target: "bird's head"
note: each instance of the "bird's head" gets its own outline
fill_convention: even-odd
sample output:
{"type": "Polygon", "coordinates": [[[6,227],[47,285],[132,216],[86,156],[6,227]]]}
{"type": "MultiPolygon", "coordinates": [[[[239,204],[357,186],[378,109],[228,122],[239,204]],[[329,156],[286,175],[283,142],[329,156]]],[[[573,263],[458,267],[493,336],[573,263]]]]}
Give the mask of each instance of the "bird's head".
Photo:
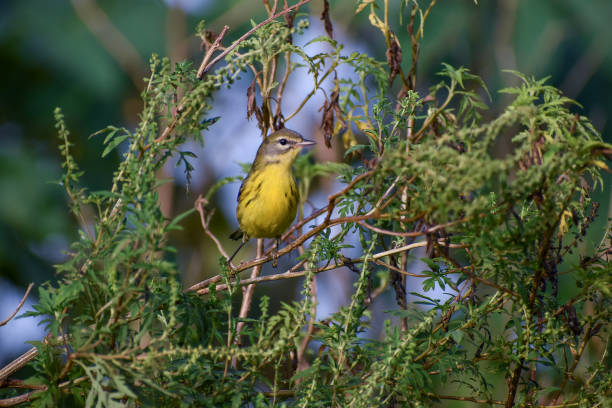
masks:
{"type": "Polygon", "coordinates": [[[262,161],[268,164],[284,164],[290,167],[302,148],[316,144],[314,142],[304,138],[297,132],[287,129],[281,129],[269,135],[262,143],[257,154],[256,161],[262,161]]]}

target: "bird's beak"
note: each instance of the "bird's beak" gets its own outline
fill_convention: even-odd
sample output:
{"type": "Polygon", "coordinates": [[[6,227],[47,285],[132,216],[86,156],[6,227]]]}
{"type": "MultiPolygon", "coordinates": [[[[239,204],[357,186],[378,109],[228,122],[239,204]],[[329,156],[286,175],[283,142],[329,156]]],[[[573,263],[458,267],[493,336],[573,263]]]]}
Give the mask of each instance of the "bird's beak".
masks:
{"type": "Polygon", "coordinates": [[[316,142],[306,139],[301,139],[303,140],[299,142],[298,141],[297,146],[304,147],[314,145],[316,144],[316,142]]]}

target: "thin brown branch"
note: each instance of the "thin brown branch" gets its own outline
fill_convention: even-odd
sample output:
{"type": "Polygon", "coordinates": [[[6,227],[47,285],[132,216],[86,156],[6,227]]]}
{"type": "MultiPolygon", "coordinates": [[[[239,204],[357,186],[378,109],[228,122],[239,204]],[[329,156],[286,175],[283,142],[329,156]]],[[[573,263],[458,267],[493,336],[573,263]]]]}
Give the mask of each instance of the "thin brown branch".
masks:
{"type": "Polygon", "coordinates": [[[8,377],[26,365],[37,356],[37,348],[32,348],[5,366],[0,369],[0,386],[2,386],[8,377]]]}
{"type": "MultiPolygon", "coordinates": [[[[363,221],[358,221],[357,224],[365,228],[378,233],[385,235],[404,237],[414,237],[420,235],[418,231],[406,232],[398,232],[387,230],[370,225],[363,221]]],[[[403,222],[409,222],[407,220],[403,222]]]]}
{"type": "Polygon", "coordinates": [[[223,58],[247,38],[260,28],[265,25],[279,17],[280,17],[298,8],[313,0],[301,0],[300,2],[275,14],[272,16],[261,22],[254,27],[235,41],[227,48],[211,61],[201,65],[198,71],[198,78],[202,79],[206,72],[210,70],[217,62],[223,58]]]}
{"type": "Polygon", "coordinates": [[[295,392],[292,390],[276,390],[278,391],[265,392],[261,393],[265,396],[268,397],[290,397],[295,395],[295,392]]]}
{"type": "Polygon", "coordinates": [[[314,325],[316,321],[317,298],[316,281],[316,275],[313,275],[311,284],[312,302],[312,309],[310,313],[309,319],[304,337],[297,351],[297,372],[303,371],[309,367],[309,362],[305,357],[308,346],[311,342],[315,327],[314,325]]]}
{"type": "Polygon", "coordinates": [[[221,46],[221,42],[224,37],[229,29],[229,26],[225,25],[222,30],[213,43],[207,50],[204,56],[197,73],[197,78],[202,79],[204,71],[209,63],[212,56],[221,46]]]}
{"type": "MultiPolygon", "coordinates": [[[[239,314],[239,319],[245,319],[248,315],[251,305],[255,288],[255,284],[250,284],[245,288],[243,288],[243,297],[239,314]]],[[[237,323],[236,331],[235,344],[241,345],[240,334],[245,324],[244,320],[237,323]]],[[[257,245],[256,256],[260,258],[263,254],[264,246],[264,241],[262,237],[257,240],[257,245]]],[[[258,278],[260,274],[262,269],[262,265],[258,265],[253,268],[250,278],[253,279],[258,278]]]]}
{"type": "MultiPolygon", "coordinates": [[[[217,247],[220,254],[228,261],[229,257],[227,253],[218,239],[210,230],[208,226],[210,220],[206,218],[204,207],[208,203],[207,200],[200,195],[196,201],[195,206],[197,210],[200,215],[201,223],[202,227],[207,235],[211,238],[217,247]]],[[[230,262],[230,268],[235,268],[230,262]]]]}
{"type": "MultiPolygon", "coordinates": [[[[377,211],[386,207],[390,203],[389,199],[385,204],[381,206],[382,202],[383,203],[396,187],[397,182],[400,180],[400,176],[398,175],[393,182],[379,199],[372,209],[367,213],[373,213],[377,211]]],[[[404,183],[404,184],[408,185],[412,183],[416,178],[416,176],[414,176],[404,183]]],[[[393,197],[397,192],[396,192],[390,197],[393,197]]]]}
{"type": "Polygon", "coordinates": [[[268,1],[264,0],[264,5],[269,16],[273,15],[276,11],[278,3],[278,0],[274,0],[274,4],[271,8],[268,1]]]}
{"type": "Polygon", "coordinates": [[[218,282],[222,280],[222,276],[220,275],[216,275],[203,281],[197,283],[191,286],[185,290],[185,292],[196,291],[197,291],[199,294],[201,290],[206,290],[206,293],[208,293],[208,286],[214,283],[218,282]]]}
{"type": "MultiPolygon", "coordinates": [[[[31,401],[33,396],[37,393],[47,390],[48,387],[45,385],[36,385],[24,384],[23,388],[32,388],[35,390],[15,397],[3,399],[0,400],[0,407],[8,407],[18,405],[27,402],[31,401]]],[[[76,379],[63,382],[64,383],[59,384],[59,388],[64,388],[70,385],[77,384],[88,379],[88,376],[83,376],[76,379]]]]}
{"type": "Polygon", "coordinates": [[[21,404],[26,402],[30,402],[31,401],[34,394],[41,392],[41,390],[35,390],[15,397],[3,399],[0,399],[0,407],[9,407],[21,404]]]}
{"type": "MultiPolygon", "coordinates": [[[[154,143],[159,143],[167,138],[170,134],[177,126],[186,109],[182,103],[177,106],[171,121],[162,132],[160,136],[155,139],[154,143]]],[[[228,26],[224,26],[223,30],[221,32],[217,37],[212,45],[208,49],[204,56],[199,70],[197,75],[201,80],[200,72],[206,65],[212,56],[215,51],[221,47],[221,42],[223,38],[227,32],[229,28],[228,26]]],[[[148,145],[144,147],[143,151],[148,149],[150,146],[148,145]]]]}
{"type": "Polygon", "coordinates": [[[46,386],[38,384],[30,384],[20,379],[8,379],[4,385],[8,388],[33,389],[34,390],[42,390],[46,389],[46,386]]]}
{"type": "Polygon", "coordinates": [[[400,274],[412,277],[419,278],[426,278],[431,277],[428,275],[411,273],[401,269],[392,265],[379,260],[374,260],[373,262],[390,270],[400,273],[400,274]]]}
{"type": "MultiPolygon", "coordinates": [[[[291,243],[276,253],[278,257],[287,254],[303,244],[307,240],[319,233],[326,228],[334,225],[376,218],[385,218],[386,215],[379,216],[369,215],[362,216],[340,217],[323,223],[311,229],[306,233],[293,240],[291,243]]],[[[266,255],[241,264],[233,268],[233,273],[239,273],[252,267],[266,263],[273,259],[273,255],[266,255]]],[[[441,229],[467,221],[467,218],[438,225],[421,231],[413,231],[413,237],[421,236],[433,233],[441,229]]],[[[221,275],[217,275],[204,281],[198,283],[190,287],[185,291],[197,291],[201,294],[201,289],[222,279],[221,275]]],[[[413,248],[421,246],[426,246],[426,243],[421,242],[400,247],[378,254],[378,257],[383,257],[391,254],[400,253],[413,248]]],[[[319,210],[319,214],[325,211],[319,210]]]]}
{"type": "Polygon", "coordinates": [[[281,81],[277,91],[276,99],[276,103],[274,117],[275,122],[280,121],[281,119],[281,108],[282,100],[287,82],[292,71],[291,67],[290,52],[285,55],[285,70],[281,81]]]}
{"type": "MultiPolygon", "coordinates": [[[[282,11],[263,21],[254,27],[226,48],[211,61],[212,54],[221,47],[221,42],[230,27],[225,26],[211,47],[208,49],[198,70],[197,78],[202,79],[207,72],[220,60],[224,57],[258,29],[273,20],[313,0],[301,0],[300,2],[282,11]]],[[[178,125],[179,121],[182,116],[184,108],[182,104],[179,105],[171,122],[163,131],[161,135],[154,142],[158,143],[166,139],[178,125]]],[[[150,146],[146,146],[144,150],[145,150],[150,146]]]]}
{"type": "Polygon", "coordinates": [[[34,283],[30,283],[28,286],[24,295],[14,311],[4,320],[0,322],[0,327],[1,327],[7,324],[19,311],[23,306],[30,292],[33,287],[34,283]]]}
{"type": "Polygon", "coordinates": [[[335,72],[335,70],[338,65],[338,60],[334,60],[326,72],[321,76],[319,80],[315,79],[315,85],[313,89],[304,97],[298,106],[286,119],[286,122],[292,118],[297,115],[306,104],[316,93],[320,88],[325,92],[321,87],[321,85],[327,78],[332,72],[335,72]]]}
{"type": "Polygon", "coordinates": [[[412,63],[410,71],[408,76],[409,90],[416,90],[416,82],[417,66],[419,51],[419,42],[415,34],[414,30],[414,26],[416,18],[418,7],[416,3],[412,5],[408,27],[408,32],[410,36],[411,44],[411,55],[412,63]]]}
{"type": "Polygon", "coordinates": [[[329,196],[328,200],[327,213],[324,223],[329,222],[333,210],[336,204],[336,199],[345,194],[349,191],[360,181],[368,177],[373,174],[373,169],[367,172],[360,175],[356,177],[344,188],[338,192],[329,196]]]}
{"type": "MultiPolygon", "coordinates": [[[[287,279],[293,279],[304,276],[306,272],[305,270],[297,271],[290,270],[281,273],[240,280],[237,285],[242,286],[257,283],[280,280],[287,279]]],[[[398,253],[404,252],[419,247],[427,246],[427,242],[423,241],[397,248],[375,254],[368,258],[368,261],[376,261],[381,258],[398,253]]],[[[365,262],[365,258],[358,258],[354,259],[346,258],[343,261],[322,267],[313,271],[316,274],[336,269],[353,264],[365,262]]],[[[192,286],[186,291],[197,291],[198,294],[202,295],[210,293],[208,286],[221,280],[221,276],[216,276],[207,280],[192,286]]],[[[227,284],[216,285],[216,291],[227,289],[227,284]]]]}
{"type": "MultiPolygon", "coordinates": [[[[306,241],[330,226],[347,223],[376,218],[384,218],[390,216],[387,214],[378,217],[365,215],[341,217],[323,223],[311,229],[310,230],[294,240],[291,244],[278,251],[277,256],[282,256],[292,251],[296,248],[300,246],[306,241]]],[[[233,271],[236,273],[252,268],[254,266],[266,263],[273,259],[273,255],[266,255],[266,256],[252,260],[248,262],[239,264],[233,271]]],[[[415,231],[415,236],[426,235],[429,231],[415,231]]]]}

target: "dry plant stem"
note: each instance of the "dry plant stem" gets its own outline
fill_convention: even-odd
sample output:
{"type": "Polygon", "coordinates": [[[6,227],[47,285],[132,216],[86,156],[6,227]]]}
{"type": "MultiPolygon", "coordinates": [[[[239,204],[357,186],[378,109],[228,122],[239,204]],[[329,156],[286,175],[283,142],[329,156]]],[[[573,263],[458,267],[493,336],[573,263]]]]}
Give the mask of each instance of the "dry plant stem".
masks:
{"type": "MultiPolygon", "coordinates": [[[[379,260],[374,260],[373,262],[388,269],[398,273],[404,275],[417,278],[427,278],[430,276],[428,275],[411,273],[401,269],[392,265],[379,260]]],[[[447,274],[455,273],[455,271],[444,273],[447,274]]]]}
{"type": "MultiPolygon", "coordinates": [[[[8,407],[18,405],[27,402],[31,401],[34,394],[42,392],[47,390],[47,386],[40,386],[30,385],[24,388],[35,388],[35,390],[15,397],[0,400],[0,407],[8,407]]],[[[60,388],[64,388],[70,385],[77,384],[88,379],[88,376],[83,376],[73,380],[64,382],[58,385],[60,388]]]]}
{"type": "MultiPolygon", "coordinates": [[[[221,42],[227,31],[227,25],[224,28],[203,58],[203,60],[198,70],[197,78],[202,79],[207,72],[220,60],[223,58],[234,49],[242,42],[251,35],[259,28],[277,18],[282,16],[313,0],[301,0],[300,2],[272,16],[258,24],[234,42],[211,61],[210,60],[213,53],[221,47],[221,42]]],[[[183,106],[179,105],[176,114],[173,118],[172,122],[167,126],[159,137],[154,141],[157,143],[167,138],[176,127],[183,113],[183,106]]]]}
{"type": "Polygon", "coordinates": [[[0,386],[2,386],[8,377],[26,365],[37,356],[37,348],[32,348],[5,366],[0,369],[0,386]]]}
{"type": "Polygon", "coordinates": [[[44,390],[45,386],[43,385],[29,384],[22,380],[16,379],[11,379],[6,381],[6,387],[9,388],[31,389],[38,390],[44,390]]]}
{"type": "Polygon", "coordinates": [[[214,283],[218,282],[222,279],[222,275],[216,275],[212,277],[193,285],[187,289],[186,288],[185,292],[196,291],[199,293],[203,288],[205,289],[210,285],[214,283]]]}
{"type": "Polygon", "coordinates": [[[221,42],[223,38],[229,29],[229,26],[225,25],[222,30],[213,43],[209,48],[205,54],[202,61],[197,73],[197,78],[202,80],[204,70],[208,65],[213,54],[215,52],[221,47],[221,42]]]}
{"type": "MultiPolygon", "coordinates": [[[[35,358],[38,354],[37,348],[32,348],[4,367],[0,371],[0,387],[2,387],[6,381],[8,377],[19,370],[26,365],[35,358]]],[[[65,341],[63,337],[58,338],[59,341],[65,341]]],[[[4,400],[0,400],[0,406],[4,406],[1,405],[4,400]]],[[[11,404],[6,406],[16,405],[16,403],[11,404]]],[[[25,398],[23,395],[18,398],[25,398]]],[[[47,340],[43,339],[43,343],[47,340]]]]}
{"type": "Polygon", "coordinates": [[[327,71],[321,77],[318,81],[315,78],[315,85],[311,92],[305,97],[295,110],[295,111],[290,114],[286,119],[287,122],[292,118],[297,115],[306,104],[315,94],[317,90],[321,89],[321,85],[330,74],[336,70],[334,69],[338,66],[338,62],[336,59],[331,65],[327,71]]]}
{"type": "Polygon", "coordinates": [[[408,79],[410,90],[416,90],[416,83],[417,67],[419,52],[419,36],[420,28],[415,35],[414,28],[417,12],[419,9],[416,3],[412,5],[412,6],[408,28],[407,28],[410,36],[411,44],[411,52],[412,64],[408,79]]]}
{"type": "Polygon", "coordinates": [[[206,72],[220,60],[228,54],[242,42],[260,28],[266,24],[298,8],[313,0],[301,0],[300,2],[275,14],[272,16],[261,22],[254,27],[235,41],[227,48],[221,53],[211,61],[204,66],[201,65],[198,71],[198,78],[202,79],[206,72]]]}
{"type": "MultiPolygon", "coordinates": [[[[200,215],[201,223],[203,228],[205,232],[213,241],[217,247],[218,250],[226,260],[230,258],[227,253],[216,236],[212,233],[208,227],[208,223],[205,216],[205,211],[203,207],[208,202],[200,195],[196,201],[196,208],[200,215]]],[[[234,265],[230,263],[230,268],[234,270],[234,265]]]]}
{"type": "Polygon", "coordinates": [[[285,70],[279,87],[277,93],[276,97],[277,101],[276,103],[274,117],[276,118],[282,116],[281,108],[282,96],[283,98],[285,88],[289,78],[291,71],[290,67],[291,67],[290,53],[288,52],[285,56],[285,70]]]}
{"type": "MultiPolygon", "coordinates": [[[[381,205],[383,202],[395,188],[397,183],[400,179],[400,176],[398,175],[393,182],[385,192],[380,198],[375,205],[368,213],[368,214],[373,213],[380,209],[381,209],[381,205]]],[[[416,176],[414,176],[409,180],[408,180],[406,184],[411,184],[416,178],[416,176]]]]}
{"type": "MultiPolygon", "coordinates": [[[[248,315],[251,306],[253,295],[255,288],[255,284],[250,284],[245,288],[243,288],[243,298],[239,314],[239,319],[245,319],[248,315]]],[[[241,344],[240,335],[245,323],[242,321],[237,323],[235,343],[239,345],[241,344]]],[[[261,257],[263,255],[264,245],[264,238],[257,238],[257,257],[261,257]]],[[[253,269],[250,278],[253,279],[258,278],[261,272],[262,265],[256,265],[253,269]]]]}
{"type": "MultiPolygon", "coordinates": [[[[310,286],[312,297],[312,309],[311,309],[305,335],[297,351],[297,371],[299,372],[308,368],[309,364],[308,360],[304,358],[305,353],[314,333],[314,325],[316,321],[317,299],[317,291],[316,274],[313,274],[310,286]]],[[[300,206],[300,214],[299,218],[303,218],[303,202],[300,206]]],[[[298,249],[300,256],[305,252],[302,245],[298,249]]],[[[300,265],[304,265],[306,261],[305,259],[298,263],[300,265]]],[[[299,233],[303,232],[300,228],[299,233]]],[[[294,266],[290,271],[296,267],[294,266]]]]}
{"type": "Polygon", "coordinates": [[[358,221],[357,224],[365,228],[378,233],[391,236],[408,237],[414,237],[414,232],[403,232],[405,233],[387,230],[372,226],[362,221],[358,221]]]}
{"type": "MultiPolygon", "coordinates": [[[[301,245],[307,240],[329,226],[339,224],[350,222],[355,222],[361,220],[371,218],[366,216],[359,216],[355,217],[342,217],[320,225],[312,229],[296,239],[289,245],[278,252],[278,257],[290,252],[301,245]]],[[[273,258],[270,256],[263,257],[254,259],[246,263],[243,263],[234,268],[233,273],[239,273],[255,266],[269,262],[273,258]]],[[[411,232],[409,236],[414,237],[430,234],[438,230],[467,221],[467,219],[461,219],[459,220],[435,226],[425,230],[411,232]]],[[[185,291],[197,291],[202,294],[201,290],[210,284],[220,281],[222,278],[220,274],[198,283],[190,287],[185,291]]],[[[386,256],[396,253],[400,253],[406,250],[419,246],[424,246],[424,243],[416,243],[386,251],[379,254],[379,257],[386,256]]]]}
{"type": "MultiPolygon", "coordinates": [[[[400,76],[405,86],[409,90],[416,91],[418,57],[419,53],[419,35],[421,28],[417,29],[417,34],[414,33],[414,27],[417,11],[419,8],[417,3],[412,5],[408,27],[408,31],[410,35],[412,66],[408,77],[408,81],[405,80],[405,76],[400,65],[400,76]]],[[[402,309],[407,309],[407,304],[405,296],[406,276],[402,274],[403,275],[395,276],[394,285],[396,288],[396,293],[397,301],[402,309]]],[[[408,182],[401,190],[401,201],[403,210],[407,211],[408,195],[408,182]]],[[[400,260],[401,265],[399,269],[406,272],[408,261],[407,253],[402,253],[400,260]]],[[[407,140],[412,140],[412,129],[414,125],[414,119],[410,118],[408,123],[407,140]]],[[[403,332],[408,329],[408,317],[401,318],[401,328],[403,332]]],[[[391,47],[389,34],[387,29],[386,39],[388,50],[391,47]]],[[[403,216],[401,224],[404,231],[407,227],[407,223],[403,216]]],[[[410,144],[406,144],[406,152],[408,153],[410,144]]],[[[404,236],[404,243],[407,243],[408,237],[404,236]]],[[[422,23],[426,17],[422,17],[422,23]]],[[[387,17],[385,14],[385,24],[387,17]]],[[[433,5],[434,4],[430,4],[430,9],[433,5]]]]}
{"type": "MultiPolygon", "coordinates": [[[[294,232],[301,229],[307,223],[313,220],[325,212],[327,212],[326,220],[328,221],[336,204],[336,199],[345,194],[351,189],[360,181],[372,174],[375,171],[371,170],[366,172],[352,180],[344,189],[328,197],[328,206],[319,209],[315,211],[310,215],[297,223],[282,235],[282,240],[286,240],[294,232]]],[[[365,215],[370,216],[376,215],[381,210],[385,208],[390,202],[389,201],[383,205],[381,205],[382,200],[379,200],[376,205],[365,215]]],[[[391,192],[391,188],[384,194],[387,195],[391,192]]]]}
{"type": "Polygon", "coordinates": [[[274,1],[274,5],[270,8],[269,3],[268,1],[264,0],[264,5],[266,9],[266,10],[270,16],[274,14],[276,11],[278,3],[278,0],[276,0],[274,1]]]}
{"type": "MultiPolygon", "coordinates": [[[[211,46],[207,51],[203,58],[200,68],[198,72],[198,78],[201,80],[200,71],[204,69],[208,70],[214,63],[208,62],[212,56],[213,53],[218,50],[221,46],[221,42],[230,27],[225,26],[214,42],[211,46]]],[[[158,143],[166,139],[175,128],[178,124],[184,110],[183,104],[181,102],[177,107],[172,119],[171,123],[167,126],[159,137],[155,139],[155,143],[158,143]]],[[[150,146],[147,145],[143,150],[147,150],[150,146]]],[[[141,154],[143,153],[141,150],[141,154]]]]}
{"type": "MultiPolygon", "coordinates": [[[[403,272],[407,271],[408,259],[407,252],[402,252],[400,257],[400,261],[401,265],[399,269],[396,273],[399,273],[399,275],[395,275],[396,281],[396,285],[398,290],[396,290],[397,301],[402,309],[405,310],[408,308],[408,305],[406,297],[406,288],[407,278],[403,272]]],[[[401,320],[401,327],[402,331],[406,331],[408,328],[408,317],[404,316],[401,320]]],[[[407,243],[408,238],[404,238],[404,243],[407,243]]],[[[403,201],[404,203],[407,201],[403,201]]]]}
{"type": "Polygon", "coordinates": [[[345,194],[349,191],[360,181],[368,177],[373,174],[373,169],[354,178],[345,188],[338,192],[332,195],[328,199],[327,214],[325,219],[324,224],[329,222],[334,208],[336,203],[336,199],[345,194]]]}
{"type": "Polygon", "coordinates": [[[9,407],[21,404],[25,402],[27,402],[31,401],[33,395],[39,392],[41,392],[41,390],[35,390],[15,397],[3,399],[0,400],[0,407],[9,407]]]}
{"type": "Polygon", "coordinates": [[[307,326],[305,335],[297,351],[297,372],[303,371],[309,367],[309,361],[304,357],[309,344],[312,339],[312,336],[314,332],[314,324],[316,320],[317,290],[316,289],[316,275],[314,275],[311,284],[311,289],[313,305],[312,309],[310,312],[309,320],[307,326]]]}
{"type": "Polygon", "coordinates": [[[23,306],[34,284],[35,283],[30,283],[27,288],[25,293],[15,310],[4,320],[0,322],[0,327],[1,327],[7,324],[19,311],[23,306]]]}
{"type": "MultiPolygon", "coordinates": [[[[352,222],[356,222],[361,220],[370,219],[376,217],[362,216],[354,216],[352,217],[341,217],[322,224],[314,228],[297,238],[288,246],[278,252],[278,256],[281,256],[292,251],[294,249],[301,245],[306,241],[326,228],[330,226],[352,222]]],[[[235,270],[236,273],[249,269],[256,265],[262,264],[272,260],[272,256],[265,256],[261,258],[255,259],[246,263],[238,265],[235,270]]],[[[414,231],[412,236],[417,236],[426,235],[430,230],[425,231],[414,231]]]]}
{"type": "MultiPolygon", "coordinates": [[[[241,280],[238,284],[241,286],[256,283],[288,279],[292,279],[306,275],[306,270],[298,271],[292,271],[290,270],[286,272],[272,275],[261,276],[253,279],[247,279],[241,280]]],[[[427,241],[423,241],[392,249],[372,255],[369,260],[374,262],[381,258],[413,249],[419,247],[427,247],[427,241]]],[[[315,270],[312,272],[316,274],[323,272],[333,270],[351,264],[355,264],[364,262],[364,258],[359,258],[355,259],[346,259],[348,261],[326,266],[315,270]]],[[[210,290],[209,285],[220,280],[220,278],[213,281],[209,280],[207,285],[196,284],[197,289],[188,288],[188,291],[197,291],[198,294],[203,295],[208,294],[210,290]]],[[[447,244],[440,241],[440,245],[447,246],[451,248],[460,247],[464,246],[455,244],[447,244]]],[[[226,284],[216,285],[216,291],[228,289],[226,284]]],[[[402,272],[408,276],[413,276],[415,275],[404,271],[402,272]]]]}

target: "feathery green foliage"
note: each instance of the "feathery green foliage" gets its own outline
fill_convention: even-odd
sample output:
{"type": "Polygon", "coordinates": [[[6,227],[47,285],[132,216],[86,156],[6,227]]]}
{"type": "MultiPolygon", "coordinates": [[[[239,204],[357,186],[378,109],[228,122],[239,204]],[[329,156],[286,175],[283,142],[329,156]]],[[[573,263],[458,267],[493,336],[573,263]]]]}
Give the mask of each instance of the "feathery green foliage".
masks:
{"type": "MultiPolygon", "coordinates": [[[[29,398],[31,406],[289,406],[312,407],[430,406],[455,399],[486,405],[525,406],[558,403],[584,407],[604,406],[612,401],[609,360],[612,229],[610,222],[601,243],[581,257],[572,255],[598,214],[591,193],[603,183],[600,172],[608,169],[604,156],[612,151],[587,119],[572,110],[577,105],[543,80],[516,73],[521,85],[500,91],[513,98],[504,111],[492,117],[480,96],[490,96],[483,82],[467,69],[441,64],[440,83],[420,94],[415,86],[419,44],[427,18],[436,2],[402,1],[402,17],[409,22],[413,44],[399,44],[388,23],[389,1],[361,0],[357,6],[381,32],[387,47],[387,63],[359,53],[345,54],[342,44],[326,36],[313,40],[327,44],[329,51],[311,56],[291,41],[307,29],[307,19],[293,16],[265,24],[225,56],[226,64],[198,80],[196,68],[189,63],[174,65],[153,55],[137,129],[105,128],[105,155],[117,148],[124,152],[110,191],[88,192],[78,187],[81,173],[70,153],[69,134],[60,110],[55,113],[65,171],[62,181],[77,216],[83,223],[79,240],[71,245],[69,262],[57,266],[58,281],[41,287],[35,314],[44,316],[49,337],[34,343],[38,354],[31,364],[36,373],[26,382],[40,386],[29,398]],[[314,177],[336,173],[345,185],[318,214],[317,226],[287,237],[287,251],[302,247],[301,264],[277,279],[304,277],[301,297],[272,313],[267,296],[259,299],[259,316],[240,319],[233,301],[242,295],[244,265],[233,266],[221,256],[218,276],[198,293],[183,289],[167,238],[187,214],[168,221],[158,206],[156,171],[175,154],[189,173],[191,153],[180,151],[185,140],[202,140],[202,131],[216,122],[207,115],[217,90],[250,68],[255,78],[247,92],[249,115],[254,115],[263,133],[285,125],[318,92],[325,91],[322,125],[328,144],[343,144],[349,164],[315,164],[303,157],[296,166],[304,199],[314,177]],[[345,266],[357,277],[348,303],[325,321],[316,320],[315,274],[345,266]],[[292,70],[306,69],[312,78],[312,91],[292,114],[281,112],[282,92],[292,70]],[[377,297],[393,298],[398,307],[383,314],[371,308],[377,297]],[[373,319],[384,320],[384,331],[378,339],[368,336],[373,319]],[[360,258],[350,259],[341,250],[358,242],[360,258]],[[513,148],[503,156],[496,153],[496,145],[508,140],[513,148]],[[401,48],[412,51],[412,70],[402,60],[401,48]],[[95,224],[85,222],[84,207],[95,209],[95,224]],[[339,66],[350,67],[356,76],[340,77],[339,66]],[[576,287],[561,293],[560,285],[576,287]],[[446,295],[431,294],[436,287],[446,295]]],[[[0,389],[3,398],[19,395],[13,390],[0,389]]]]}

